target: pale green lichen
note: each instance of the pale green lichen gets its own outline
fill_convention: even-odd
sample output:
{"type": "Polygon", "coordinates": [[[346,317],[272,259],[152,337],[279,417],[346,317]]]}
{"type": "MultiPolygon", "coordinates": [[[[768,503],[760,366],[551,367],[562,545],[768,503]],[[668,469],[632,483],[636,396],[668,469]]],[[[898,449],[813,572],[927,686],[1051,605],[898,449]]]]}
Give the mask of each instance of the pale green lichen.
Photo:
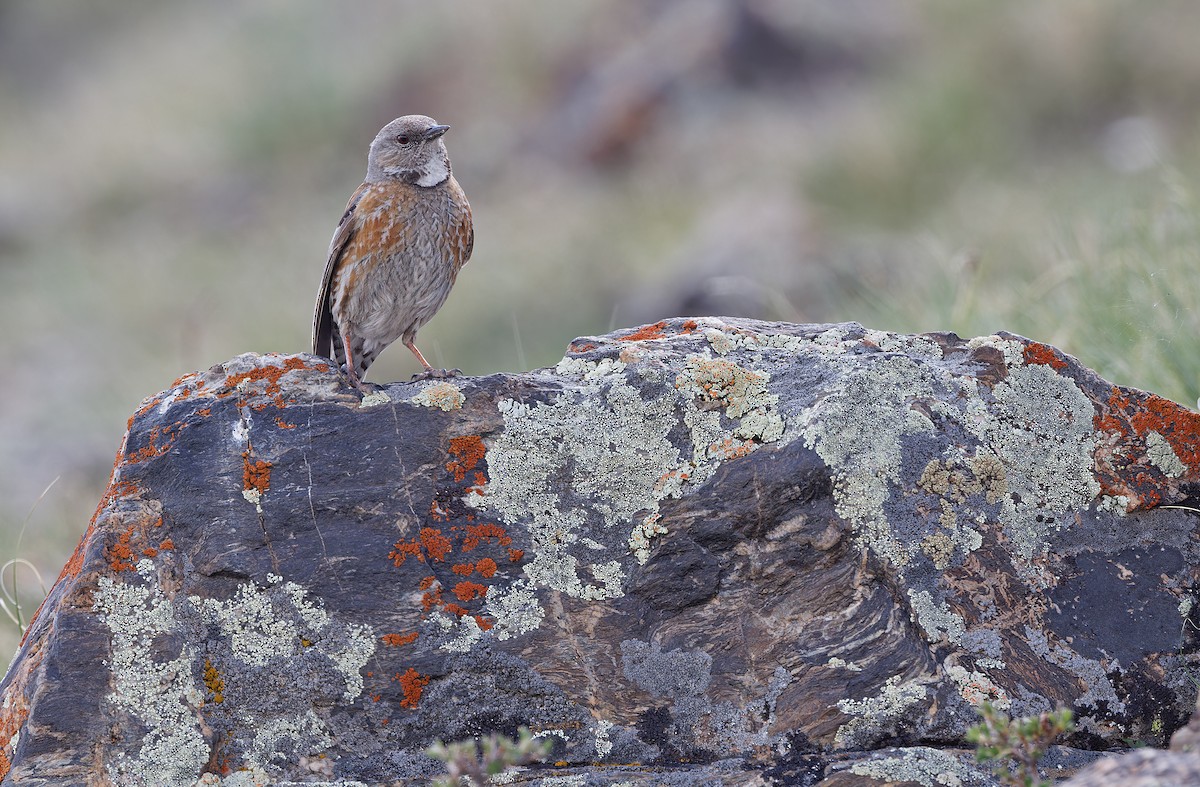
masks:
{"type": "Polygon", "coordinates": [[[609,738],[609,732],[614,726],[613,722],[602,719],[598,719],[592,728],[592,732],[594,740],[594,747],[597,759],[602,761],[609,753],[613,747],[613,743],[609,738]]]}
{"type": "Polygon", "coordinates": [[[852,672],[861,672],[863,667],[853,662],[849,662],[839,657],[832,657],[827,660],[826,665],[831,668],[842,669],[852,672]]]}
{"type": "Polygon", "coordinates": [[[904,750],[899,756],[883,757],[856,763],[849,769],[851,773],[884,782],[915,782],[925,787],[969,787],[973,785],[989,785],[994,783],[988,773],[952,755],[937,749],[926,747],[912,747],[904,750]]]}
{"type": "Polygon", "coordinates": [[[900,676],[891,676],[882,686],[878,695],[860,700],[843,699],[837,702],[836,706],[842,713],[856,717],[841,725],[835,733],[834,742],[840,748],[866,748],[888,736],[897,724],[909,715],[909,709],[923,702],[928,694],[926,688],[920,684],[912,681],[902,682],[900,676]]]}
{"type": "Polygon", "coordinates": [[[913,357],[920,357],[932,360],[941,360],[943,356],[942,349],[937,343],[925,337],[916,335],[900,335],[888,332],[868,329],[864,332],[863,341],[874,345],[884,352],[893,353],[900,353],[913,357]]]}
{"type": "Polygon", "coordinates": [[[967,347],[973,350],[982,347],[989,347],[1001,351],[1006,366],[1010,368],[1018,367],[1024,364],[1025,345],[1021,342],[1013,339],[1005,339],[995,335],[976,337],[967,341],[967,347]]]}
{"type": "Polygon", "coordinates": [[[368,408],[390,403],[391,400],[386,391],[380,390],[364,395],[359,404],[359,408],[368,408]]]}
{"type": "MultiPolygon", "coordinates": [[[[122,581],[100,577],[94,607],[113,635],[111,670],[114,687],[108,701],[138,719],[147,730],[136,751],[118,756],[109,767],[115,782],[133,784],[190,785],[212,754],[198,724],[198,709],[204,705],[203,687],[197,685],[197,663],[202,660],[193,646],[184,642],[176,659],[157,660],[162,638],[181,637],[196,618],[216,629],[209,645],[222,644],[228,657],[250,667],[263,667],[278,657],[300,659],[306,642],[340,673],[346,686],[341,699],[351,701],[362,693],[361,669],[374,651],[375,637],[368,627],[339,625],[325,610],[307,600],[303,588],[269,574],[267,590],[244,584],[227,602],[195,596],[169,598],[161,588],[152,559],[142,559],[137,566],[137,581],[122,581]]],[[[227,688],[221,706],[255,731],[243,755],[251,776],[296,744],[319,749],[333,744],[325,725],[311,709],[284,717],[263,716],[256,708],[239,706],[236,694],[227,688]]],[[[224,784],[252,783],[224,780],[224,784]]]]}
{"type": "Polygon", "coordinates": [[[409,400],[414,404],[440,409],[444,411],[460,410],[465,401],[465,397],[459,388],[451,382],[443,381],[435,383],[424,388],[409,400]]]}
{"type": "Polygon", "coordinates": [[[262,496],[262,492],[257,488],[251,488],[242,490],[242,496],[249,502],[255,505],[257,513],[263,513],[263,509],[261,504],[262,496]]]}
{"type": "Polygon", "coordinates": [[[840,516],[857,526],[860,536],[876,553],[899,566],[905,565],[909,558],[907,548],[897,540],[882,509],[891,494],[891,486],[898,481],[901,462],[901,439],[906,435],[934,433],[933,423],[924,415],[908,406],[910,401],[920,398],[933,398],[934,375],[927,367],[902,356],[883,356],[838,383],[812,411],[802,433],[806,445],[816,451],[833,471],[836,510],[840,516]]]}
{"type": "MultiPolygon", "coordinates": [[[[1086,688],[1085,692],[1075,699],[1075,704],[1082,707],[1105,708],[1108,714],[1118,715],[1126,713],[1126,704],[1119,699],[1104,667],[1100,662],[1084,657],[1070,648],[1056,642],[1052,644],[1043,630],[1025,626],[1024,631],[1026,641],[1034,653],[1050,663],[1058,666],[1078,677],[1086,688]]],[[[1081,714],[1079,718],[1082,726],[1090,731],[1089,727],[1096,722],[1091,716],[1081,714]]]]}
{"type": "Polygon", "coordinates": [[[435,612],[428,617],[429,621],[439,629],[442,640],[438,647],[448,652],[461,653],[470,652],[483,636],[483,631],[473,616],[467,615],[457,617],[440,612],[435,612]]]}
{"type": "Polygon", "coordinates": [[[492,633],[499,641],[516,637],[534,630],[539,626],[545,614],[539,603],[532,583],[528,579],[522,578],[506,587],[494,585],[487,595],[484,612],[494,620],[492,633]]]}
{"type": "Polygon", "coordinates": [[[965,621],[961,616],[953,612],[943,603],[935,603],[931,594],[924,590],[917,591],[909,588],[908,595],[915,619],[932,644],[944,639],[953,644],[960,644],[966,629],[965,621]]]}
{"type": "Polygon", "coordinates": [[[995,417],[977,428],[977,435],[989,445],[1008,470],[1006,477],[1010,494],[1002,503],[1001,519],[1018,555],[1028,561],[1045,550],[1049,533],[1051,517],[1041,516],[1041,512],[1063,512],[1085,508],[1099,495],[1100,487],[1094,476],[1092,461],[1096,439],[1092,426],[1094,406],[1073,381],[1058,374],[1048,365],[1032,365],[1012,369],[1006,379],[995,386],[995,417]]]}
{"type": "Polygon", "coordinates": [[[156,639],[176,633],[174,606],[161,590],[152,560],[144,559],[137,564],[138,581],[120,581],[100,576],[93,607],[112,635],[111,660],[112,689],[108,701],[118,710],[136,717],[147,729],[147,733],[124,754],[118,755],[109,766],[110,776],[118,783],[166,785],[190,785],[209,758],[209,748],[199,727],[196,711],[203,703],[203,695],[192,678],[192,665],[196,658],[195,648],[183,643],[178,657],[158,662],[150,655],[157,652],[156,639]]]}
{"type": "Polygon", "coordinates": [[[273,659],[299,656],[305,649],[304,642],[322,641],[321,653],[332,661],[345,681],[344,699],[351,702],[361,694],[363,683],[361,671],[375,650],[375,637],[369,626],[336,623],[325,610],[309,601],[303,588],[295,583],[283,581],[272,574],[269,578],[270,587],[264,590],[250,583],[245,584],[227,601],[192,596],[188,599],[206,623],[215,626],[220,636],[227,640],[233,656],[249,666],[264,666],[273,659]]]}
{"type": "Polygon", "coordinates": [[[738,436],[767,443],[777,440],[783,435],[783,421],[777,410],[778,396],[770,393],[767,387],[770,377],[766,372],[746,369],[726,359],[712,359],[701,356],[688,356],[685,369],[676,377],[675,387],[705,400],[723,404],[727,417],[741,420],[733,433],[738,436]]]}
{"type": "Polygon", "coordinates": [[[723,356],[735,350],[738,346],[737,337],[715,328],[710,328],[704,331],[704,335],[716,353],[723,356]]]}
{"type": "Polygon", "coordinates": [[[1146,436],[1146,455],[1150,462],[1169,477],[1175,478],[1184,475],[1188,469],[1176,453],[1168,441],[1158,431],[1149,431],[1146,436]]]}
{"type": "Polygon", "coordinates": [[[544,777],[537,783],[539,787],[584,787],[587,778],[583,775],[568,775],[566,776],[558,776],[544,777]]]}
{"type": "MultiPolygon", "coordinates": [[[[489,482],[482,495],[467,499],[470,504],[497,512],[505,521],[530,520],[532,556],[522,570],[535,585],[555,589],[577,598],[595,600],[620,596],[626,572],[613,554],[631,552],[640,563],[647,560],[654,537],[665,533],[656,516],[660,502],[708,479],[721,461],[782,434],[782,419],[775,410],[778,399],[766,389],[767,376],[722,362],[726,376],[711,376],[710,389],[696,393],[691,376],[668,386],[660,370],[649,365],[636,369],[644,384],[640,389],[630,384],[626,363],[609,358],[593,361],[568,357],[559,362],[555,371],[572,382],[551,402],[524,403],[506,398],[497,404],[506,426],[488,445],[489,482]],[[721,427],[720,413],[700,411],[694,400],[710,391],[737,425],[731,430],[721,427]],[[678,428],[681,416],[692,442],[691,457],[684,457],[668,436],[678,428]],[[561,479],[566,479],[571,489],[560,497],[561,479]]],[[[702,374],[711,359],[699,359],[688,367],[702,374]]]]}

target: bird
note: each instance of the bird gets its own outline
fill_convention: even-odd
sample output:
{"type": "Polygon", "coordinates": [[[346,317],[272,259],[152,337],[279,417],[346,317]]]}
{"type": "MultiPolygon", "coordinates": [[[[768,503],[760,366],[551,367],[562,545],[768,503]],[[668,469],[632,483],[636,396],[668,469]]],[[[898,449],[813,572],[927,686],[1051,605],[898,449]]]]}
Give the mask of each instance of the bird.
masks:
{"type": "Polygon", "coordinates": [[[433,369],[414,343],[418,331],[440,310],[473,250],[474,234],[471,209],[464,191],[454,177],[443,137],[449,128],[424,115],[407,115],[388,122],[370,144],[366,177],[350,199],[331,240],[313,321],[313,354],[333,359],[354,387],[364,392],[363,379],[370,365],[384,348],[400,338],[424,368],[413,379],[453,377],[459,370],[433,369]]]}

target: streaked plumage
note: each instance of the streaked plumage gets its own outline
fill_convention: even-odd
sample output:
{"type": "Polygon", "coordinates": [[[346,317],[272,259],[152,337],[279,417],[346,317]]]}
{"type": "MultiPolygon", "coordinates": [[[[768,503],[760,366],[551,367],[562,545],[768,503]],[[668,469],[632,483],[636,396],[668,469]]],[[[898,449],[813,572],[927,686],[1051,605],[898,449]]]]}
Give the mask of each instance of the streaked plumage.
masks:
{"type": "Polygon", "coordinates": [[[445,376],[450,373],[432,368],[414,344],[417,333],[443,305],[461,269],[471,255],[474,241],[470,207],[464,192],[453,177],[442,138],[447,128],[422,115],[400,117],[382,128],[370,147],[367,178],[352,196],[333,237],[315,311],[313,331],[313,353],[336,359],[356,388],[378,353],[400,338],[423,366],[422,376],[445,376]]]}

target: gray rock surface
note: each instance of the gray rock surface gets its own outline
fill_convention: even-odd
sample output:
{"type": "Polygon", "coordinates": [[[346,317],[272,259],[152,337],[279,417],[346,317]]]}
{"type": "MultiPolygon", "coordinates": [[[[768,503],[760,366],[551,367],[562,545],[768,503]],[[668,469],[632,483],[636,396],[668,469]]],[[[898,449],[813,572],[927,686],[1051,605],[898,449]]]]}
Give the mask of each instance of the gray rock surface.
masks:
{"type": "Polygon", "coordinates": [[[250,354],[180,380],[136,411],[94,519],[30,629],[0,689],[0,767],[6,784],[184,785],[313,782],[426,785],[439,766],[423,754],[428,743],[529,726],[555,742],[550,763],[515,774],[512,783],[550,785],[630,784],[803,785],[994,783],[962,743],[983,699],[1022,715],[1070,705],[1080,721],[1065,762],[1133,740],[1163,746],[1195,706],[1198,547],[1189,506],[1200,487],[1200,415],[1153,395],[1111,385],[1056,349],[1007,334],[963,340],[951,334],[903,336],[844,325],[796,325],[710,318],[672,321],[574,342],[558,367],[524,374],[393,384],[361,400],[323,358],[250,354]]]}

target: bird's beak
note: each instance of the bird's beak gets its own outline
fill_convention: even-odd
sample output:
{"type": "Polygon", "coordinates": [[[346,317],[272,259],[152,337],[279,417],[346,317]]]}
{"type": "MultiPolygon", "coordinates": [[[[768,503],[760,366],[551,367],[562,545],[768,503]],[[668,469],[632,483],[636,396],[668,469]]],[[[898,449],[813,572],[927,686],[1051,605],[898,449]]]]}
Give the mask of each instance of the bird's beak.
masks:
{"type": "Polygon", "coordinates": [[[450,126],[448,125],[436,125],[429,128],[425,134],[425,140],[433,140],[443,135],[449,130],[450,126]]]}

